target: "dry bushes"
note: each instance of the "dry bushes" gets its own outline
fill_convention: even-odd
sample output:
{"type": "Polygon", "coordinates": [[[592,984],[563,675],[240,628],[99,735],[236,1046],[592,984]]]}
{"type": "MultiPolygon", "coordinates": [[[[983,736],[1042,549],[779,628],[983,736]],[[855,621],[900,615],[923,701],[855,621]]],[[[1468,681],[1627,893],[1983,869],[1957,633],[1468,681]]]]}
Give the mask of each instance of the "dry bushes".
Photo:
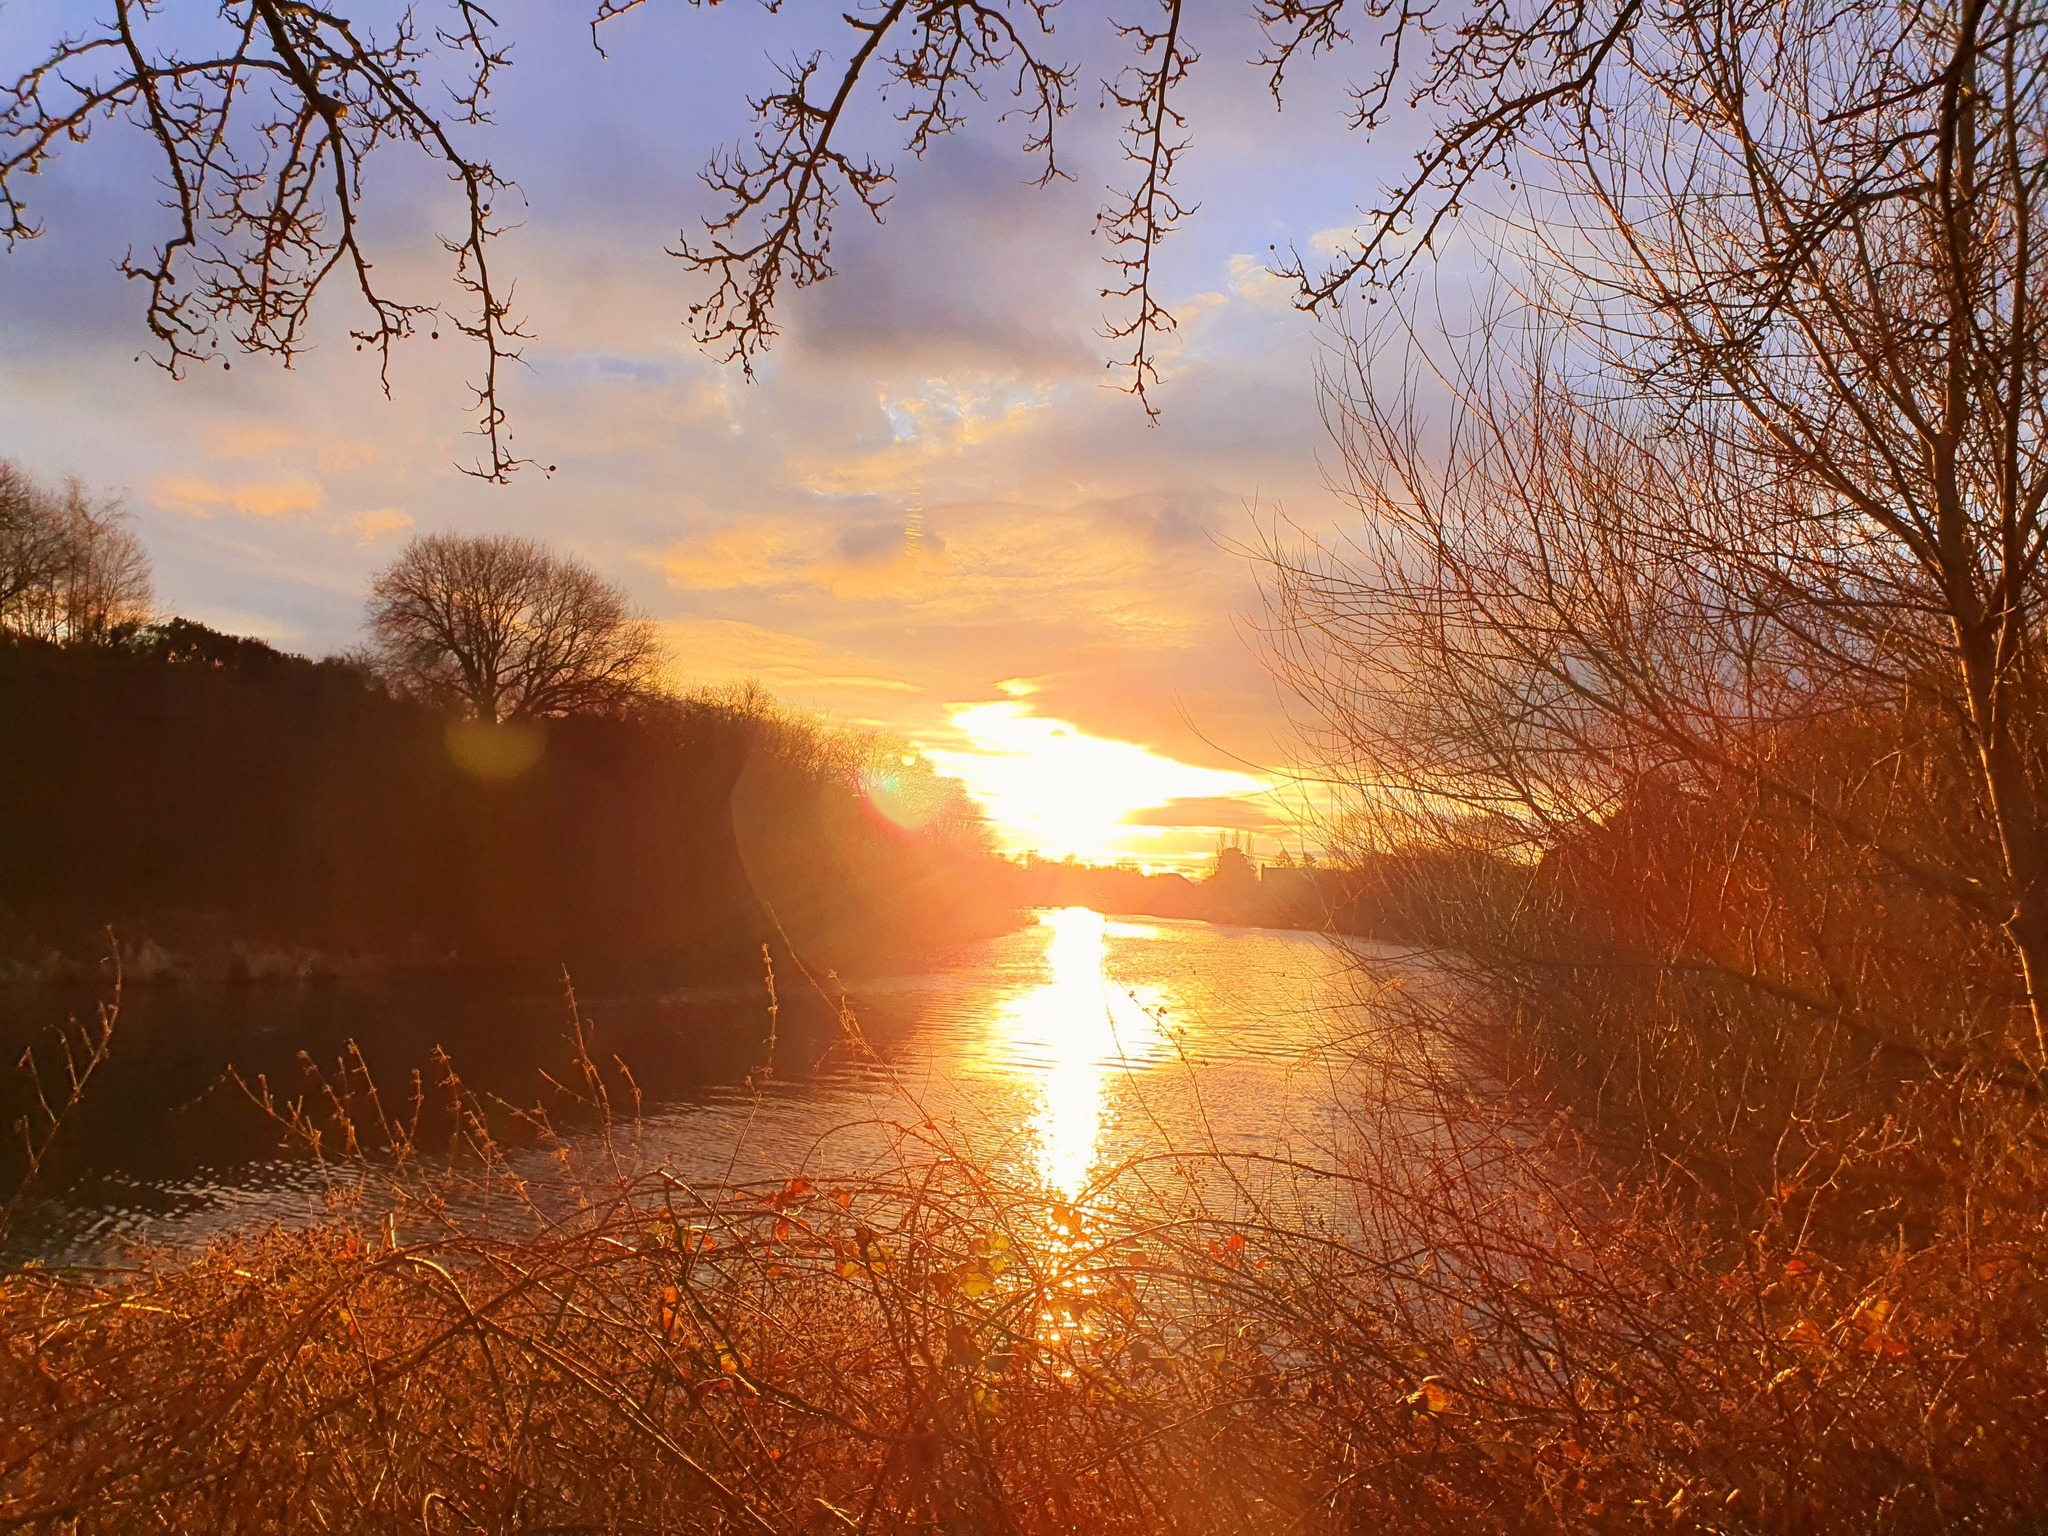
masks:
{"type": "Polygon", "coordinates": [[[2014,1166],[1962,1228],[1916,1244],[1832,1249],[1814,1242],[1806,1191],[1785,1190],[1743,1235],[1719,1234],[1652,1192],[1620,1201],[1592,1180],[1585,1149],[1423,1070],[1415,1052],[1389,1046],[1382,1090],[1359,1101],[1340,1162],[1321,1166],[1189,1151],[1106,1169],[1072,1205],[974,1162],[928,1125],[910,1124],[885,1170],[705,1192],[639,1167],[594,1066],[565,1078],[598,1128],[567,1140],[538,1112],[514,1118],[541,1142],[547,1167],[506,1153],[483,1104],[449,1080],[458,1155],[430,1174],[410,1122],[394,1124],[344,1078],[321,1113],[283,1111],[306,1143],[337,1149],[335,1220],[315,1231],[263,1233],[101,1277],[22,1270],[0,1283],[0,1526],[56,1530],[549,1530],[1426,1531],[2031,1529],[2045,1512],[2034,1469],[2046,1453],[2039,1217],[2014,1166]]]}

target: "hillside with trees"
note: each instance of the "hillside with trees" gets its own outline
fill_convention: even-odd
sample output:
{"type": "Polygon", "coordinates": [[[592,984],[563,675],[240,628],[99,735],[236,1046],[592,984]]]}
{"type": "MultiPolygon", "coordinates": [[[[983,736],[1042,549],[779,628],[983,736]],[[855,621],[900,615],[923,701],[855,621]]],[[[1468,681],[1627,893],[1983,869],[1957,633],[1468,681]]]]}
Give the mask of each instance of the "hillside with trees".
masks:
{"type": "Polygon", "coordinates": [[[596,574],[524,540],[419,539],[380,580],[371,600],[372,645],[360,659],[313,661],[182,619],[140,623],[149,586],[139,544],[75,492],[51,496],[8,469],[7,619],[0,652],[0,940],[18,978],[78,976],[115,938],[132,980],[238,977],[406,967],[634,969],[692,978],[756,973],[762,943],[787,939],[815,967],[849,968],[904,961],[1005,927],[1013,916],[988,878],[987,833],[961,790],[900,746],[791,715],[754,691],[688,695],[662,689],[650,627],[596,574]],[[884,773],[896,808],[917,779],[915,816],[883,815],[873,791],[884,773]]]}

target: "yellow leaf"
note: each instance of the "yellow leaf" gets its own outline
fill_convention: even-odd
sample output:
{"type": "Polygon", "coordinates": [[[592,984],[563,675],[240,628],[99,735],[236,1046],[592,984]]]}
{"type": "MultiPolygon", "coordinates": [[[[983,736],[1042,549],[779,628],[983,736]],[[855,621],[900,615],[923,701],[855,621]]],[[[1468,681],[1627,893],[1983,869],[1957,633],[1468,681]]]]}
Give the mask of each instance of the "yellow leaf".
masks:
{"type": "Polygon", "coordinates": [[[1405,1400],[1407,1404],[1433,1416],[1447,1413],[1452,1405],[1451,1394],[1433,1377],[1424,1380],[1405,1400]]]}

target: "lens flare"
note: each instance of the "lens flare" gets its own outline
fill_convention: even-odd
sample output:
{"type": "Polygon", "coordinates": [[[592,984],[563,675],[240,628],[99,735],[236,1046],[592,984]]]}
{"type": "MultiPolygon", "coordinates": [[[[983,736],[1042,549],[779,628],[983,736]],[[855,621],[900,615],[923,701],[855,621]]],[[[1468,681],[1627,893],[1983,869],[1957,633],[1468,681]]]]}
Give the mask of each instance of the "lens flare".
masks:
{"type": "Polygon", "coordinates": [[[871,811],[887,824],[902,832],[920,832],[945,812],[959,788],[942,781],[925,759],[912,752],[891,753],[868,765],[859,775],[860,794],[871,811]]]}
{"type": "Polygon", "coordinates": [[[450,757],[459,767],[481,780],[504,781],[517,778],[536,765],[545,750],[545,738],[539,730],[529,725],[510,722],[494,723],[477,720],[452,721],[445,732],[445,745],[450,757]]]}

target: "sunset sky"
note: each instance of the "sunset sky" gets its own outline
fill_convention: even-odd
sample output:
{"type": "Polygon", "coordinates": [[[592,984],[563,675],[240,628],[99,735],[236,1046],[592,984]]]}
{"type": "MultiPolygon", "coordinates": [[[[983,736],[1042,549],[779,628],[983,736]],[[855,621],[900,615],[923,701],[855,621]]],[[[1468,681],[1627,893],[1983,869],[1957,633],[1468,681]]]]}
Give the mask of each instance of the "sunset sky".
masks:
{"type": "MultiPolygon", "coordinates": [[[[623,584],[667,630],[681,683],[757,679],[786,700],[903,733],[977,791],[1011,848],[1171,862],[1207,853],[1219,827],[1277,831],[1265,778],[1289,754],[1283,713],[1252,636],[1257,587],[1240,552],[1257,513],[1328,522],[1313,374],[1319,332],[1264,270],[1272,246],[1327,244],[1388,171],[1387,153],[1346,139],[1337,117],[1347,64],[1305,81],[1276,119],[1240,7],[1201,8],[1185,191],[1202,212],[1161,254],[1162,289],[1183,323],[1157,395],[1159,426],[1113,388],[1097,293],[1107,278],[1090,224],[1117,165],[1113,115],[1096,107],[1112,40],[1098,15],[1065,15],[1059,48],[1084,70],[1063,150],[1076,181],[1041,192],[996,112],[912,164],[871,111],[860,140],[902,173],[886,227],[843,219],[836,279],[786,302],[784,335],[752,384],[696,349],[683,323],[698,282],[663,250],[710,205],[696,171],[747,126],[743,95],[772,83],[771,59],[845,35],[813,10],[662,3],[616,22],[595,54],[582,3],[518,15],[490,153],[521,185],[529,210],[498,256],[536,337],[507,394],[518,450],[556,468],[500,488],[463,477],[467,350],[421,337],[397,356],[390,402],[347,342],[348,295],[329,298],[327,343],[288,373],[262,358],[176,382],[142,362],[141,299],[114,264],[164,228],[140,139],[117,127],[63,154],[40,188],[47,236],[0,260],[0,455],[124,495],[155,562],[159,607],[315,654],[355,644],[366,582],[412,531],[526,532],[571,550],[623,584]]],[[[401,154],[374,166],[371,199],[384,270],[412,297],[455,302],[433,234],[444,208],[436,173],[401,154]]],[[[0,67],[16,70],[82,6],[10,3],[0,26],[0,67]]]]}

